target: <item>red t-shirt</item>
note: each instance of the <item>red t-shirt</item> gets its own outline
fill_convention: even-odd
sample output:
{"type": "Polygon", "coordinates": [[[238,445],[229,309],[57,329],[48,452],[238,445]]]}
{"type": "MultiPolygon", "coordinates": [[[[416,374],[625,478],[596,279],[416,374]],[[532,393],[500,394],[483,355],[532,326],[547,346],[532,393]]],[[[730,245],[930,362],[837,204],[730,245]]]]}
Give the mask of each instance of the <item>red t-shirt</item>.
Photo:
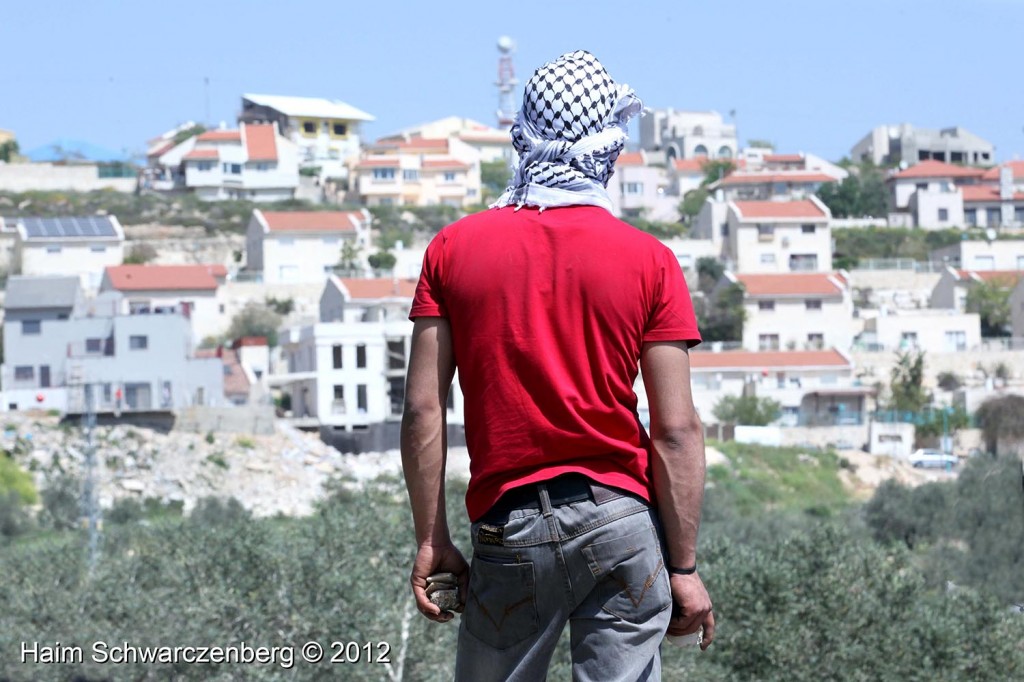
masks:
{"type": "Polygon", "coordinates": [[[446,317],[450,320],[458,376],[465,399],[465,426],[471,473],[466,502],[470,519],[477,520],[509,489],[571,472],[582,473],[599,482],[630,491],[650,500],[649,439],[638,419],[634,387],[642,343],[660,341],[700,341],[689,292],[675,255],[660,242],[595,206],[544,209],[503,207],[474,214],[443,228],[428,246],[410,317],[446,317]]]}

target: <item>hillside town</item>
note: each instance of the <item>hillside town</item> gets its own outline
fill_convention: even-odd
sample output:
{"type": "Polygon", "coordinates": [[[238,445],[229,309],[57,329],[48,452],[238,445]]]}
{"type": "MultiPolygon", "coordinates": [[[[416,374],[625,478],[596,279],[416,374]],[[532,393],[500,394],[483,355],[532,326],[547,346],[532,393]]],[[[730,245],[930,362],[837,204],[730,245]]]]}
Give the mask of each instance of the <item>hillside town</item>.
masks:
{"type": "MultiPolygon", "coordinates": [[[[495,126],[454,115],[367,140],[362,131],[375,116],[344,101],[307,95],[240,93],[236,122],[212,127],[189,120],[148,140],[145,158],[136,164],[78,144],[60,143],[20,154],[14,133],[3,133],[7,160],[0,163],[0,264],[5,276],[0,409],[10,412],[43,411],[71,420],[87,414],[110,424],[196,424],[196,430],[256,432],[260,421],[311,433],[345,453],[396,449],[412,323],[407,319],[425,247],[440,225],[416,229],[418,211],[441,211],[450,218],[484,208],[504,188],[514,156],[509,134],[508,54],[499,65],[499,111],[495,126]],[[232,233],[156,220],[123,224],[116,212],[101,210],[88,214],[33,213],[36,203],[10,199],[26,192],[86,193],[100,191],[174,203],[251,205],[232,233]],[[411,227],[396,240],[383,224],[411,227]]],[[[910,124],[880,125],[851,143],[848,158],[831,162],[811,152],[775,149],[761,140],[742,145],[734,122],[717,112],[664,108],[645,111],[633,149],[620,155],[608,189],[618,217],[660,236],[687,276],[706,340],[691,353],[693,392],[705,428],[716,437],[764,444],[846,448],[906,460],[923,446],[960,458],[999,444],[983,443],[970,417],[987,400],[1024,389],[1024,161],[998,162],[993,144],[964,128],[924,129],[910,124]],[[853,233],[879,229],[958,234],[920,259],[862,258],[837,246],[853,233]],[[880,209],[860,216],[839,201],[850,183],[866,184],[875,175],[880,209]],[[920,361],[919,400],[901,403],[893,378],[915,360],[920,361]],[[767,419],[727,409],[743,402],[769,407],[767,419]]],[[[447,414],[451,443],[462,443],[463,403],[456,379],[447,414]]],[[[647,419],[642,376],[636,386],[641,419],[647,419]]]]}

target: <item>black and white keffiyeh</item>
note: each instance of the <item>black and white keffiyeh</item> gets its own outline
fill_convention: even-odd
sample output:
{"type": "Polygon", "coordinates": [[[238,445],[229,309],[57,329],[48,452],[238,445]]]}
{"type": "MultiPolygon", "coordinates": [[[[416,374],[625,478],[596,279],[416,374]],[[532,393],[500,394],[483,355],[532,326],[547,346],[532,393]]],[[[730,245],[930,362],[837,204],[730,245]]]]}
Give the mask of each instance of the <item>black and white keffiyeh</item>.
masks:
{"type": "Polygon", "coordinates": [[[613,210],[605,187],[614,170],[614,164],[627,139],[626,125],[629,119],[641,111],[643,105],[631,88],[614,82],[597,58],[588,52],[581,50],[565,54],[538,69],[525,87],[523,104],[511,129],[512,143],[518,155],[518,162],[511,185],[492,207],[529,205],[544,208],[574,205],[595,205],[613,210]]]}

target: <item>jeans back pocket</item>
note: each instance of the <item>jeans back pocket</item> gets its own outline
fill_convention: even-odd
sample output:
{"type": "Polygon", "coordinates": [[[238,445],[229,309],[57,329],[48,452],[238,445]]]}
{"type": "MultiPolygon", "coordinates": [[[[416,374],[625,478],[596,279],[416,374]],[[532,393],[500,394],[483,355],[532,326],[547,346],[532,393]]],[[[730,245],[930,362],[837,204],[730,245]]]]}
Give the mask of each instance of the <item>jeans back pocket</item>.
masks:
{"type": "Polygon", "coordinates": [[[539,630],[535,596],[535,583],[534,566],[532,562],[506,563],[475,555],[472,562],[468,597],[462,617],[468,630],[472,635],[486,644],[497,649],[505,649],[521,642],[539,630]]]}
{"type": "Polygon", "coordinates": [[[655,527],[648,528],[594,543],[581,549],[598,584],[597,589],[608,589],[609,595],[603,609],[607,612],[631,623],[643,623],[669,607],[672,601],[659,538],[655,527]]]}

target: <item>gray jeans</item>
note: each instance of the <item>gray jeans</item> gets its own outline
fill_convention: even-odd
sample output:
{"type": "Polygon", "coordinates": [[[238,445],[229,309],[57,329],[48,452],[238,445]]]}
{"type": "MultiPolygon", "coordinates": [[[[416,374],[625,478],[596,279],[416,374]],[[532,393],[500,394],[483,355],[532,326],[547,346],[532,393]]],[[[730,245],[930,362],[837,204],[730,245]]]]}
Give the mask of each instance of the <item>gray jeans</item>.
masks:
{"type": "Polygon", "coordinates": [[[460,626],[455,678],[459,681],[518,680],[533,682],[545,679],[553,651],[567,621],[570,626],[573,679],[583,682],[602,680],[661,680],[660,645],[671,617],[671,593],[663,555],[656,512],[646,502],[628,495],[597,504],[592,498],[552,508],[546,485],[538,484],[539,508],[511,510],[497,522],[487,517],[472,525],[473,553],[469,591],[460,626]]]}

